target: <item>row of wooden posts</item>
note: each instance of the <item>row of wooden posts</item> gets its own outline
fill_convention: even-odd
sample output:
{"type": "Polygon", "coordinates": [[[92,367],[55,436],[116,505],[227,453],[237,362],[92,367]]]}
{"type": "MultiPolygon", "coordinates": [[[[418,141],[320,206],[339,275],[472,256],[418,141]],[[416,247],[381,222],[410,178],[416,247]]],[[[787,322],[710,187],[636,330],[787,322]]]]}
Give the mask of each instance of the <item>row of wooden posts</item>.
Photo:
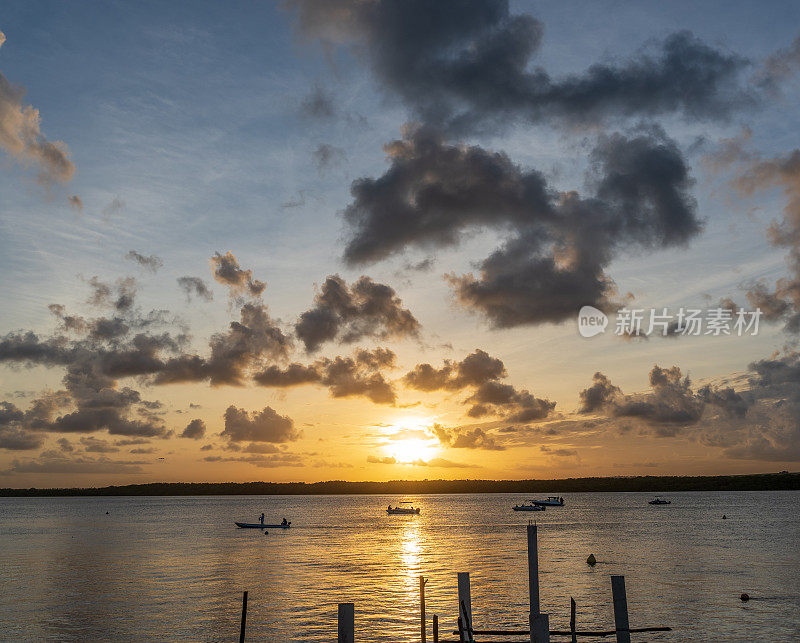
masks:
{"type": "MultiPolygon", "coordinates": [[[[671,631],[669,627],[630,628],[624,575],[611,575],[614,619],[614,630],[596,631],[580,631],[576,629],[576,602],[571,598],[570,630],[549,630],[549,614],[540,612],[537,526],[530,523],[527,527],[527,537],[530,607],[529,630],[478,630],[473,627],[469,572],[457,573],[459,606],[458,629],[452,633],[459,636],[459,642],[475,643],[474,635],[500,636],[523,635],[530,637],[525,643],[550,643],[550,636],[569,636],[573,643],[577,643],[577,637],[601,637],[615,634],[617,643],[630,643],[631,632],[671,631]]],[[[338,643],[355,643],[355,603],[338,603],[338,643]]],[[[428,580],[420,575],[420,643],[427,643],[427,620],[425,606],[425,586],[428,580]]],[[[247,607],[247,591],[243,596],[243,602],[240,635],[240,643],[244,643],[247,607]]],[[[440,643],[438,616],[433,614],[432,621],[433,643],[440,643]]]]}
{"type": "MultiPolygon", "coordinates": [[[[530,611],[529,630],[477,630],[473,627],[469,572],[457,573],[459,606],[458,629],[452,633],[459,636],[459,641],[473,643],[475,635],[499,636],[526,635],[531,643],[549,643],[551,636],[568,636],[575,643],[578,637],[601,637],[615,634],[617,643],[630,643],[632,632],[670,631],[670,627],[651,627],[632,629],[629,624],[625,580],[622,575],[611,575],[611,582],[615,630],[593,631],[579,631],[576,627],[576,602],[571,598],[570,630],[549,630],[549,615],[540,611],[537,526],[529,523],[527,530],[530,611]]],[[[355,604],[342,602],[338,607],[338,643],[355,643],[355,604]]],[[[425,587],[427,580],[420,576],[420,643],[427,643],[427,629],[425,605],[425,587]]],[[[432,625],[433,643],[440,643],[438,617],[433,614],[432,625]]]]}

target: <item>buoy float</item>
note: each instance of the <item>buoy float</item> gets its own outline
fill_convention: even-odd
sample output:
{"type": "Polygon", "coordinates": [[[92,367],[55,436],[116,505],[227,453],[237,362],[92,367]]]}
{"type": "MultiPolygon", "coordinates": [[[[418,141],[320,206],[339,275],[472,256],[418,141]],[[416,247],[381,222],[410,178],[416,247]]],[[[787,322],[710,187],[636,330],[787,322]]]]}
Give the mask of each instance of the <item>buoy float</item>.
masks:
{"type": "Polygon", "coordinates": [[[747,593],[743,593],[740,595],[740,599],[742,602],[746,602],[750,600],[750,598],[748,594],[747,593]]]}
{"type": "Polygon", "coordinates": [[[723,515],[722,519],[727,519],[727,516],[725,515],[723,515]]]}
{"type": "Polygon", "coordinates": [[[592,554],[590,554],[587,559],[586,561],[589,566],[593,566],[597,563],[595,556],[592,554]]]}

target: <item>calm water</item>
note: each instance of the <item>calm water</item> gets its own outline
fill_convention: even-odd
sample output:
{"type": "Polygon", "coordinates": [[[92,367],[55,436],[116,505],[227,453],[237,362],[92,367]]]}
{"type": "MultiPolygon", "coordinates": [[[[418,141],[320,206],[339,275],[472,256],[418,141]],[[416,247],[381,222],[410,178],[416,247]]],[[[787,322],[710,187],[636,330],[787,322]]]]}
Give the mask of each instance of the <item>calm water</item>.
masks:
{"type": "Polygon", "coordinates": [[[426,590],[428,616],[438,613],[443,630],[452,628],[457,611],[456,571],[471,571],[475,627],[525,627],[528,610],[525,523],[534,516],[539,526],[542,610],[550,613],[551,628],[568,628],[570,595],[578,602],[578,627],[607,629],[613,627],[609,574],[625,574],[632,627],[670,625],[675,632],[634,635],[634,641],[800,641],[799,492],[746,492],[742,493],[673,493],[671,507],[647,506],[650,494],[568,494],[566,507],[535,514],[512,513],[510,507],[527,496],[496,494],[417,497],[421,516],[386,516],[385,508],[396,496],[0,499],[0,637],[4,640],[237,641],[242,589],[249,590],[248,641],[335,641],[337,601],[356,603],[357,640],[412,641],[418,636],[418,575],[430,577],[426,590]],[[263,510],[269,522],[287,516],[295,525],[288,531],[238,530],[233,520],[256,520],[263,510]],[[593,570],[584,563],[589,552],[599,559],[593,570]],[[755,598],[745,605],[737,599],[744,590],[755,598]]]}

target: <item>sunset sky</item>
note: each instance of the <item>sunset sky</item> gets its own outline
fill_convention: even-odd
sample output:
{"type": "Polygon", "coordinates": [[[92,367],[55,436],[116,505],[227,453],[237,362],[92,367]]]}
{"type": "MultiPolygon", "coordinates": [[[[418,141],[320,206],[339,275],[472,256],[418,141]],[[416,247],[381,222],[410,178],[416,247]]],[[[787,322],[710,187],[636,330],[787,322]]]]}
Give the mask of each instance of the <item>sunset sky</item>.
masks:
{"type": "Polygon", "coordinates": [[[301,0],[286,2],[44,2],[5,2],[0,13],[0,351],[0,487],[87,486],[152,481],[298,481],[744,473],[796,469],[800,451],[800,132],[800,7],[795,3],[704,3],[301,0]],[[689,336],[673,323],[667,337],[616,334],[616,311],[689,309],[762,312],[758,333],[689,336]],[[578,311],[588,304],[611,317],[605,333],[587,339],[578,333],[578,311]]]}

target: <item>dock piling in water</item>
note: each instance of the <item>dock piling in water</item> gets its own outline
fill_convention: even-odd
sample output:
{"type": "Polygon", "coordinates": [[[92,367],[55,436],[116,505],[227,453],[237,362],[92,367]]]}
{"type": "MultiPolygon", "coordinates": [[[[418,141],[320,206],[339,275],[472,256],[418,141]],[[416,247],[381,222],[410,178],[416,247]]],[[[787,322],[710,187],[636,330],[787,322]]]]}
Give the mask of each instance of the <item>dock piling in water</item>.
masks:
{"type": "MultiPolygon", "coordinates": [[[[470,579],[469,572],[461,572],[457,573],[458,585],[459,614],[463,613],[465,625],[471,627],[473,623],[473,619],[471,602],[470,583],[470,579]]],[[[466,640],[472,642],[474,639],[471,630],[468,630],[466,640]]]]}
{"type": "Polygon", "coordinates": [[[539,578],[538,555],[538,542],[537,525],[528,523],[527,528],[528,562],[529,576],[530,616],[530,643],[549,643],[549,615],[540,613],[539,578]]]}
{"type": "Polygon", "coordinates": [[[425,599],[425,585],[428,581],[421,575],[419,579],[420,583],[420,609],[421,631],[421,643],[426,643],[426,622],[425,599]]]}
{"type": "Polygon", "coordinates": [[[337,643],[354,643],[355,639],[354,612],[354,603],[338,603],[338,634],[337,643]]]}
{"type": "Polygon", "coordinates": [[[621,575],[611,575],[614,616],[617,643],[631,643],[625,583],[625,578],[621,575]]]}
{"type": "Polygon", "coordinates": [[[240,630],[239,643],[244,643],[245,639],[246,620],[247,608],[248,595],[248,591],[244,591],[243,593],[242,612],[241,617],[240,630]]]}

